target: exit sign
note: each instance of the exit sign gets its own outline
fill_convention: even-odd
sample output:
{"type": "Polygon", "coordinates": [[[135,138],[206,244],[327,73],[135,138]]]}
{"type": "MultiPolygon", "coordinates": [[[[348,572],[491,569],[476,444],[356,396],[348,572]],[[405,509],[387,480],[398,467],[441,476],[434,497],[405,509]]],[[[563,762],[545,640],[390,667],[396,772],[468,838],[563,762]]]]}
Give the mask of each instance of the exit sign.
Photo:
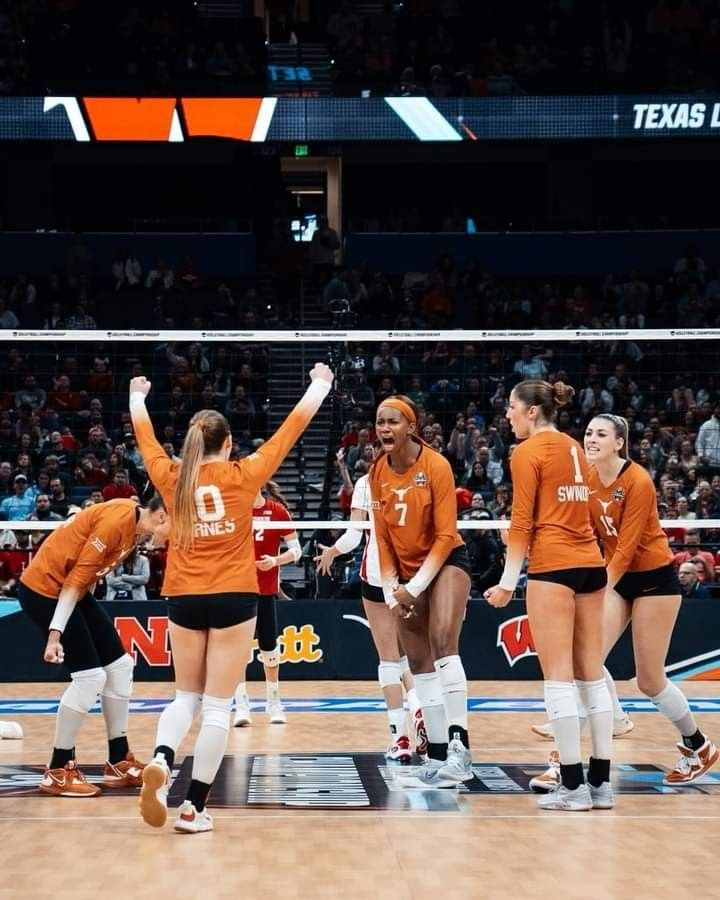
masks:
{"type": "Polygon", "coordinates": [[[294,154],[296,158],[301,157],[307,157],[309,154],[309,150],[308,145],[304,144],[295,144],[294,154]]]}

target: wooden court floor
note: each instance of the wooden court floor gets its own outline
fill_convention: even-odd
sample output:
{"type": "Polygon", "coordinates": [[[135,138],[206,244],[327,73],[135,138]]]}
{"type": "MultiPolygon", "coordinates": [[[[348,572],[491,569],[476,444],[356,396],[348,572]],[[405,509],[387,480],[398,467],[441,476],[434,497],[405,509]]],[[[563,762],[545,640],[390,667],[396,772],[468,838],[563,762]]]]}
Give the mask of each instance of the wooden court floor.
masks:
{"type": "MultiPolygon", "coordinates": [[[[67,900],[121,896],[129,900],[243,898],[358,900],[436,900],[440,898],[627,898],[720,897],[720,795],[691,792],[671,795],[622,795],[612,811],[585,813],[541,813],[531,795],[463,796],[457,812],[370,810],[216,809],[214,833],[186,836],[148,828],[138,818],[134,796],[73,800],[39,797],[0,797],[0,898],[47,898],[67,900]]],[[[291,713],[287,726],[271,726],[257,713],[252,728],[232,730],[228,754],[382,750],[387,739],[384,713],[325,713],[291,713]]],[[[515,713],[471,713],[470,728],[475,763],[543,762],[550,745],[532,736],[529,725],[542,719],[537,714],[515,713]]],[[[638,713],[632,734],[615,742],[615,762],[671,766],[676,758],[674,730],[656,714],[638,713]]],[[[53,734],[52,715],[14,716],[26,730],[23,742],[0,741],[0,766],[45,763],[53,734]]],[[[364,682],[295,682],[284,685],[285,697],[375,697],[377,685],[364,682]]],[[[103,763],[105,750],[102,716],[89,716],[77,747],[81,762],[103,763]]],[[[541,697],[540,682],[471,683],[470,696],[541,697]]],[[[130,725],[131,744],[140,758],[148,759],[152,750],[156,713],[133,713],[130,725]]],[[[63,685],[0,685],[0,699],[58,698],[63,685]]],[[[170,684],[136,684],[135,697],[162,698],[170,696],[170,684]]],[[[689,697],[719,697],[718,683],[684,683],[689,697]]],[[[699,726],[720,741],[720,715],[698,714],[699,726]]],[[[640,696],[632,683],[618,684],[620,697],[640,696]]],[[[262,697],[263,685],[250,685],[252,695],[262,697]]],[[[191,739],[179,755],[191,752],[191,739]]]]}

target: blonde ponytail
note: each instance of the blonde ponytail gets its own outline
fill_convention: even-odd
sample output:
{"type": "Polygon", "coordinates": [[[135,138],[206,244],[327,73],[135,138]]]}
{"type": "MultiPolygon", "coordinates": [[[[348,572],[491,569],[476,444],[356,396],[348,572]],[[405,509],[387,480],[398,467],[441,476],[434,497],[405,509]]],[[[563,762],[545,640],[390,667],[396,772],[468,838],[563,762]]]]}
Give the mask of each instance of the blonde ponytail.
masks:
{"type": "Polygon", "coordinates": [[[190,549],[194,543],[197,512],[195,497],[200,466],[205,452],[203,428],[199,422],[189,426],[182,448],[182,462],[180,466],[178,480],[176,485],[172,523],[174,541],[179,548],[185,550],[190,549]]]}

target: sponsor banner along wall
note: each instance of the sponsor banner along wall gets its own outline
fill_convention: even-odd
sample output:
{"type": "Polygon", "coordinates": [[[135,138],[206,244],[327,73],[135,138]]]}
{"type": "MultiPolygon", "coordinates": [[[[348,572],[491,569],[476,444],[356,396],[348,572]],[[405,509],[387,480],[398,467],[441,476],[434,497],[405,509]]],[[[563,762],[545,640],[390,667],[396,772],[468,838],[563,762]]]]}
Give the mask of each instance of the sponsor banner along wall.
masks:
{"type": "MultiPolygon", "coordinates": [[[[325,679],[376,679],[377,659],[360,600],[319,600],[279,602],[279,635],[282,680],[325,679]]],[[[461,652],[469,679],[530,680],[541,677],[522,601],[514,601],[502,610],[494,610],[482,600],[471,600],[461,640],[461,652]]],[[[720,603],[716,600],[688,601],[682,608],[668,657],[668,673],[673,679],[720,680],[720,603]]],[[[171,680],[172,673],[167,620],[163,602],[151,601],[143,603],[122,602],[104,603],[128,651],[136,658],[136,681],[171,680]]],[[[43,638],[13,601],[0,601],[0,682],[64,681],[68,677],[64,669],[42,662],[43,638]]],[[[625,635],[607,662],[612,673],[620,679],[632,678],[634,671],[629,635],[625,635]]],[[[260,663],[254,660],[249,673],[250,680],[262,678],[260,663]]]]}

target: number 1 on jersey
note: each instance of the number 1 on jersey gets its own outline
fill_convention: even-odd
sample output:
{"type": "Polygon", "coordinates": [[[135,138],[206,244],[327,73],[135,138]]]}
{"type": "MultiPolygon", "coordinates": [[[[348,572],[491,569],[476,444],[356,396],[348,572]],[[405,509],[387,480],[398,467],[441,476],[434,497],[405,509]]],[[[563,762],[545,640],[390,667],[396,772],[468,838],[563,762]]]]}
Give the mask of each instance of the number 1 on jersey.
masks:
{"type": "Polygon", "coordinates": [[[570,453],[574,463],[575,474],[574,479],[575,483],[583,483],[583,474],[580,465],[579,452],[577,446],[570,446],[570,453]]]}

